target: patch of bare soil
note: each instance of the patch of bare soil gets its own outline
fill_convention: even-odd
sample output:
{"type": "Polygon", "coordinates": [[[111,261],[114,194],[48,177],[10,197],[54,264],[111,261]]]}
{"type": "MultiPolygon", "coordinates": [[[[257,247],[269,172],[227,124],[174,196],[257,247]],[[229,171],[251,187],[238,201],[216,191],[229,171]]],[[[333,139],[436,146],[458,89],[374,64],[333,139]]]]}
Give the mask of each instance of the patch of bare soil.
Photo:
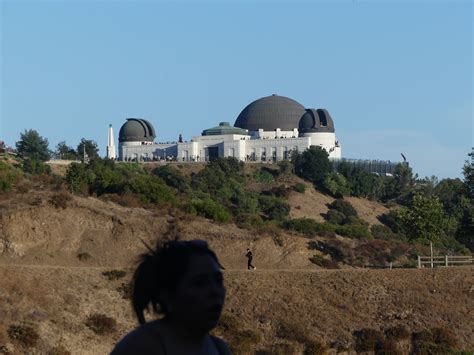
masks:
{"type": "Polygon", "coordinates": [[[352,197],[345,197],[344,199],[351,203],[358,213],[359,217],[366,221],[371,225],[376,224],[381,224],[377,217],[381,216],[381,215],[389,212],[389,209],[377,202],[365,199],[352,197]]]}
{"type": "MultiPolygon", "coordinates": [[[[412,332],[434,327],[448,328],[455,333],[462,349],[472,349],[474,345],[473,323],[474,307],[472,268],[459,267],[430,270],[350,270],[326,271],[290,270],[225,271],[226,286],[228,291],[225,314],[235,317],[243,328],[251,330],[261,335],[261,339],[252,349],[267,349],[273,344],[283,341],[280,329],[284,327],[304,331],[305,336],[318,339],[326,344],[351,349],[354,345],[353,332],[365,328],[371,328],[381,330],[400,325],[406,326],[412,332]]],[[[29,349],[27,353],[40,354],[45,353],[55,346],[61,345],[75,354],[107,354],[117,340],[136,325],[128,299],[123,298],[120,288],[125,281],[121,280],[109,281],[101,274],[106,268],[47,267],[38,265],[29,267],[11,266],[0,266],[0,319],[4,330],[13,324],[31,324],[39,333],[39,341],[35,349],[29,349]],[[95,314],[105,314],[117,322],[116,330],[108,335],[97,335],[86,324],[87,317],[95,314]]],[[[7,346],[19,353],[24,350],[14,341],[8,340],[7,346]]]]}
{"type": "Polygon", "coordinates": [[[316,190],[314,188],[311,183],[303,182],[307,187],[304,193],[297,193],[295,192],[290,195],[288,201],[291,207],[290,214],[290,218],[312,218],[319,222],[324,222],[324,219],[322,215],[327,213],[328,209],[327,205],[333,202],[335,199],[327,195],[323,194],[316,190]]]}

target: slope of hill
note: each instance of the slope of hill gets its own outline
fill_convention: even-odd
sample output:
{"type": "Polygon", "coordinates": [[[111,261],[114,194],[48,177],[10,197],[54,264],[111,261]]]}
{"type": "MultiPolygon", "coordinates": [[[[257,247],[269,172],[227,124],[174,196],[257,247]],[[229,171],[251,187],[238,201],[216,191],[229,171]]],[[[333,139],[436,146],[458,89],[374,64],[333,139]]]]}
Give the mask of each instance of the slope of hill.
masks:
{"type": "MultiPolygon", "coordinates": [[[[4,195],[0,203],[0,349],[10,349],[17,353],[45,353],[59,344],[75,354],[106,354],[121,336],[135,325],[127,299],[123,298],[136,256],[145,250],[142,240],[151,244],[165,233],[169,225],[178,222],[184,239],[197,238],[208,240],[227,269],[225,275],[228,294],[224,320],[231,320],[239,329],[250,330],[254,336],[239,345],[243,349],[270,349],[274,353],[288,353],[302,351],[305,342],[315,339],[331,346],[335,352],[355,348],[357,344],[354,332],[367,328],[382,330],[403,324],[412,333],[437,326],[454,332],[461,349],[469,350],[474,347],[473,323],[474,293],[473,269],[469,267],[428,270],[378,270],[356,269],[346,266],[341,270],[324,270],[309,261],[309,257],[320,252],[308,249],[310,239],[282,231],[276,235],[270,230],[251,230],[241,229],[232,224],[217,224],[205,219],[168,210],[149,210],[125,207],[92,197],[85,198],[74,196],[56,198],[62,193],[47,191],[32,191],[22,194],[4,195]],[[27,350],[7,335],[9,327],[17,324],[29,324],[38,330],[39,340],[35,347],[27,350]],[[108,335],[98,335],[85,325],[88,315],[105,314],[117,320],[117,329],[108,335]],[[245,271],[244,249],[253,248],[258,272],[245,271]],[[113,269],[126,270],[128,275],[123,279],[109,281],[102,273],[113,269]]],[[[296,205],[313,206],[306,211],[308,217],[316,218],[327,209],[328,198],[309,189],[303,194],[295,193],[289,197],[293,213],[302,212],[296,205]],[[297,196],[298,202],[291,201],[292,196],[297,196]]],[[[353,204],[367,221],[375,223],[375,217],[384,207],[365,200],[353,200],[353,204]]],[[[223,336],[235,344],[236,340],[224,332],[223,336]]]]}

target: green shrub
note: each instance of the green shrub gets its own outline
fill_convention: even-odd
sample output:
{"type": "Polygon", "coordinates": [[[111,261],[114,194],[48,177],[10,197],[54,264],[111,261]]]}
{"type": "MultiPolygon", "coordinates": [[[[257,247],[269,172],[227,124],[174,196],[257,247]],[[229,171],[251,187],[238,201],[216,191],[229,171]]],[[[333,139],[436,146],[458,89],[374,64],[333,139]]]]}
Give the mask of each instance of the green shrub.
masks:
{"type": "Polygon", "coordinates": [[[253,179],[258,182],[265,183],[270,183],[274,181],[274,175],[269,172],[268,170],[260,169],[253,174],[253,179]]]}
{"type": "Polygon", "coordinates": [[[65,178],[67,186],[71,192],[75,193],[88,194],[89,192],[89,186],[92,182],[94,178],[93,174],[88,170],[85,164],[73,163],[68,166],[65,178]]]}
{"type": "Polygon", "coordinates": [[[345,196],[350,194],[350,187],[345,177],[341,174],[333,172],[326,176],[323,182],[323,186],[326,190],[330,192],[331,195],[336,197],[341,196],[345,196]]]}
{"type": "Polygon", "coordinates": [[[299,218],[297,219],[293,219],[283,222],[283,228],[288,230],[293,231],[304,234],[308,236],[312,237],[321,232],[326,231],[334,231],[335,227],[329,224],[325,223],[319,223],[313,219],[307,218],[299,218]]]}
{"type": "Polygon", "coordinates": [[[22,169],[25,173],[30,174],[36,175],[43,174],[50,174],[51,172],[51,167],[47,164],[39,160],[31,159],[24,159],[22,165],[22,169]]]}
{"type": "Polygon", "coordinates": [[[280,185],[280,186],[272,188],[270,191],[270,194],[274,195],[272,196],[287,198],[289,195],[291,190],[284,185],[280,185]]]}
{"type": "Polygon", "coordinates": [[[191,211],[206,218],[211,219],[217,222],[225,223],[230,221],[231,217],[229,213],[221,206],[208,197],[204,199],[195,199],[191,200],[191,211]]]}
{"type": "Polygon", "coordinates": [[[306,185],[302,183],[298,183],[293,186],[293,190],[299,193],[304,193],[306,190],[306,185]]]}
{"type": "Polygon", "coordinates": [[[337,210],[329,210],[325,216],[325,218],[328,222],[332,224],[339,225],[344,224],[346,220],[346,216],[341,212],[337,210]]]}
{"type": "Polygon", "coordinates": [[[120,270],[115,270],[115,269],[113,270],[102,272],[102,275],[106,277],[109,281],[117,280],[126,276],[126,271],[120,270]]]}
{"type": "Polygon", "coordinates": [[[13,187],[13,185],[19,181],[21,177],[21,172],[9,164],[0,161],[0,193],[3,193],[11,191],[13,187]]]}
{"type": "Polygon", "coordinates": [[[363,239],[368,240],[372,239],[372,237],[369,231],[367,226],[363,225],[341,225],[343,226],[338,226],[336,229],[336,233],[342,236],[358,239],[363,239]]]}
{"type": "Polygon", "coordinates": [[[176,189],[180,192],[186,192],[190,187],[190,183],[183,173],[177,169],[170,165],[161,166],[156,168],[152,171],[153,174],[161,178],[167,185],[176,189]]]}
{"type": "Polygon", "coordinates": [[[21,345],[26,348],[31,348],[36,346],[39,339],[39,336],[36,330],[32,326],[28,325],[11,325],[8,329],[8,334],[11,339],[17,342],[21,345]]]}
{"type": "Polygon", "coordinates": [[[115,332],[116,328],[116,321],[112,318],[102,314],[93,314],[88,317],[85,323],[86,326],[91,329],[94,333],[98,335],[102,335],[111,334],[115,332]]]}
{"type": "Polygon", "coordinates": [[[261,211],[270,219],[279,220],[283,220],[289,214],[290,208],[289,204],[280,198],[272,196],[261,195],[258,200],[261,211]]]}
{"type": "Polygon", "coordinates": [[[135,177],[126,181],[124,186],[125,191],[129,191],[139,195],[142,201],[148,203],[152,203],[160,205],[171,204],[175,203],[175,196],[171,189],[159,178],[148,175],[139,175],[135,177]]]}
{"type": "Polygon", "coordinates": [[[236,223],[238,227],[243,228],[249,228],[262,227],[264,223],[260,215],[259,215],[255,213],[241,213],[237,215],[236,223]]]}
{"type": "Polygon", "coordinates": [[[353,206],[349,202],[342,199],[337,199],[327,206],[330,208],[340,212],[347,218],[351,216],[357,216],[357,212],[353,206]]]}

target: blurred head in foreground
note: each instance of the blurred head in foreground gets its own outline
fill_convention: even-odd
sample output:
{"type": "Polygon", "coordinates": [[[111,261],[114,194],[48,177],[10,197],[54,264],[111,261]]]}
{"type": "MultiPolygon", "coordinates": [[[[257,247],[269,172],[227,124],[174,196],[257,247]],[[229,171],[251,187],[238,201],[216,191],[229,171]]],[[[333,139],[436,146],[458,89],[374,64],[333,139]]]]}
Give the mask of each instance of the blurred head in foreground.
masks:
{"type": "Polygon", "coordinates": [[[132,351],[137,351],[136,343],[151,342],[148,348],[156,353],[156,348],[161,348],[167,354],[197,351],[206,354],[217,353],[226,353],[227,347],[223,341],[210,336],[208,332],[214,328],[219,320],[224,303],[226,292],[223,282],[222,268],[215,253],[209,248],[207,242],[199,240],[189,241],[170,241],[157,246],[155,250],[150,249],[148,253],[141,255],[139,264],[134,274],[133,285],[132,304],[140,325],[137,329],[125,337],[114,349],[113,354],[128,354],[128,351],[118,351],[126,347],[131,351],[130,343],[136,344],[132,351]],[[162,318],[151,322],[146,322],[144,312],[151,307],[154,312],[162,318]]]}

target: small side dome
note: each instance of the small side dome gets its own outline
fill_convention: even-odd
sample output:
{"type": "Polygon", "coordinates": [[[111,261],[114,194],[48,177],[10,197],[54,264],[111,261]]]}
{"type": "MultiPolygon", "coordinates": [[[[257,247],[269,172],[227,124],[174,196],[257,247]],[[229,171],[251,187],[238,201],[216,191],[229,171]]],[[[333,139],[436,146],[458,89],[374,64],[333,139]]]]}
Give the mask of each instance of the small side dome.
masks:
{"type": "Polygon", "coordinates": [[[246,130],[236,127],[230,126],[229,122],[220,122],[218,126],[203,130],[202,132],[202,136],[219,135],[246,135],[248,134],[246,130]]]}
{"type": "Polygon", "coordinates": [[[300,118],[298,129],[300,134],[310,133],[323,132],[334,133],[335,131],[333,120],[329,113],[326,109],[307,109],[303,116],[300,118]]]}
{"type": "Polygon", "coordinates": [[[155,131],[151,123],[146,120],[137,118],[127,118],[127,122],[122,126],[119,132],[119,142],[140,142],[144,141],[149,142],[153,142],[156,136],[155,131]]]}

